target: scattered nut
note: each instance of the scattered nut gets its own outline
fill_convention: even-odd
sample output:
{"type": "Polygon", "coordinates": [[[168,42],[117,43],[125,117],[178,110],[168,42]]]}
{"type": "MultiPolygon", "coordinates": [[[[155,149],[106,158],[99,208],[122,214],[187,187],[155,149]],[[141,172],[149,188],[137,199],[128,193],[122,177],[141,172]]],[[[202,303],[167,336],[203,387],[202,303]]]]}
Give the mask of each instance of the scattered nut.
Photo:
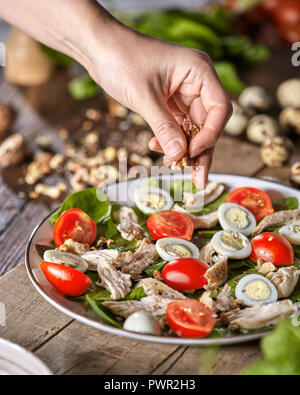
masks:
{"type": "Polygon", "coordinates": [[[300,79],[291,79],[286,81],[285,81],[278,86],[277,93],[276,93],[279,104],[283,107],[300,107],[300,79]]]}
{"type": "Polygon", "coordinates": [[[30,163],[27,169],[27,173],[25,177],[25,183],[29,185],[33,185],[47,174],[51,172],[50,164],[51,158],[52,160],[53,155],[49,153],[39,153],[37,155],[32,163],[30,163]]]}
{"type": "Polygon", "coordinates": [[[300,109],[293,108],[291,107],[285,107],[287,108],[283,109],[279,117],[279,121],[281,126],[286,133],[290,133],[293,132],[299,135],[300,135],[300,109]]]}
{"type": "Polygon", "coordinates": [[[269,167],[280,167],[289,160],[293,147],[293,145],[291,141],[285,137],[275,136],[277,137],[270,137],[265,140],[261,147],[261,157],[264,163],[269,167]]]}
{"type": "Polygon", "coordinates": [[[7,131],[8,131],[12,124],[14,120],[15,116],[15,112],[13,108],[9,105],[8,104],[0,103],[0,138],[2,138],[7,131]]]}
{"type": "Polygon", "coordinates": [[[26,155],[26,150],[23,137],[21,134],[13,134],[3,141],[3,142],[0,146],[0,167],[5,168],[12,166],[18,165],[23,161],[26,155]]]}
{"type": "Polygon", "coordinates": [[[145,120],[138,114],[133,112],[131,112],[128,117],[129,120],[134,124],[138,126],[146,126],[147,124],[145,120]]]}
{"type": "Polygon", "coordinates": [[[104,151],[104,157],[106,162],[112,162],[116,160],[117,156],[117,152],[116,148],[112,146],[108,146],[104,151]]]}
{"type": "Polygon", "coordinates": [[[52,170],[56,170],[60,167],[61,167],[64,161],[64,159],[63,155],[59,154],[55,154],[51,159],[49,163],[49,165],[52,170]]]}
{"type": "Polygon", "coordinates": [[[97,122],[101,120],[102,116],[102,113],[98,110],[91,108],[89,109],[87,109],[85,113],[85,116],[91,121],[97,122]]]}
{"type": "Polygon", "coordinates": [[[232,102],[233,108],[233,113],[227,124],[225,128],[225,132],[233,136],[238,136],[242,134],[246,128],[249,118],[246,114],[246,113],[242,108],[242,107],[235,102],[232,102]]]}
{"type": "Polygon", "coordinates": [[[253,109],[260,111],[264,111],[268,110],[272,102],[271,97],[266,91],[264,88],[257,86],[251,86],[244,89],[244,90],[239,97],[239,104],[243,107],[253,109]]]}
{"type": "Polygon", "coordinates": [[[127,108],[126,108],[114,99],[108,95],[106,94],[108,105],[110,115],[113,117],[125,118],[127,116],[128,110],[127,108]]]}
{"type": "Polygon", "coordinates": [[[262,144],[267,137],[273,137],[279,134],[279,130],[278,125],[275,119],[267,115],[261,114],[262,115],[257,115],[250,119],[247,129],[247,136],[250,141],[257,144],[262,144]]]}
{"type": "Polygon", "coordinates": [[[66,184],[63,183],[59,183],[55,186],[51,186],[43,184],[38,184],[35,186],[34,193],[39,196],[43,195],[44,196],[50,197],[51,199],[56,200],[60,198],[62,194],[66,192],[67,188],[66,184]]]}
{"type": "Polygon", "coordinates": [[[41,135],[36,138],[35,143],[41,148],[46,149],[50,147],[53,142],[53,137],[50,135],[41,135]]]}

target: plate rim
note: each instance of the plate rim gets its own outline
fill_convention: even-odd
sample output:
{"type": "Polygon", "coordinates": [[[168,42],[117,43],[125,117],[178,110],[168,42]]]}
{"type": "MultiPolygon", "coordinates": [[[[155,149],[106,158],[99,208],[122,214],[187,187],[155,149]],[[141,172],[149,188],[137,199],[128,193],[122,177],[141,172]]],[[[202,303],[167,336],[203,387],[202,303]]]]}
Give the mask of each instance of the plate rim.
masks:
{"type": "MultiPolygon", "coordinates": [[[[57,209],[46,216],[33,230],[27,243],[25,253],[25,265],[28,276],[36,289],[45,300],[60,311],[72,318],[84,324],[109,333],[122,337],[143,341],[167,344],[183,345],[204,346],[228,345],[249,342],[259,339],[268,334],[271,333],[271,330],[266,330],[248,334],[217,338],[185,338],[158,336],[148,335],[135,332],[131,332],[120,329],[99,321],[97,321],[74,312],[70,309],[63,306],[48,296],[36,279],[32,271],[30,264],[30,251],[34,237],[39,229],[57,210],[57,209]]],[[[299,192],[296,188],[274,181],[262,179],[257,177],[253,177],[234,174],[222,173],[210,173],[210,175],[215,176],[237,177],[247,179],[255,179],[263,181],[269,184],[280,185],[292,190],[299,192]]],[[[119,184],[129,182],[132,180],[119,182],[119,184]]],[[[148,177],[143,177],[138,179],[138,180],[146,179],[148,177]]],[[[132,181],[136,181],[137,179],[133,179],[132,181]]]]}

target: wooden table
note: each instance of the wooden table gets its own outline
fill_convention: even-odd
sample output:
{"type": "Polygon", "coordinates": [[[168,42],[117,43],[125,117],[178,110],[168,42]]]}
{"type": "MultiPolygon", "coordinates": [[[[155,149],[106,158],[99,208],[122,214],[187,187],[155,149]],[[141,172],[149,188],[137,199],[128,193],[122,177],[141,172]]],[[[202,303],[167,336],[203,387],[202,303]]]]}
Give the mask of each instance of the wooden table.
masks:
{"type": "MultiPolygon", "coordinates": [[[[0,241],[1,249],[0,258],[0,302],[5,303],[7,312],[7,322],[5,327],[0,327],[0,336],[17,343],[32,351],[45,362],[54,373],[61,374],[234,374],[261,357],[258,342],[218,348],[185,347],[148,343],[121,338],[93,329],[71,319],[54,308],[38,294],[28,279],[23,262],[25,245],[32,230],[58,203],[45,204],[27,199],[25,195],[9,188],[14,174],[5,174],[0,179],[0,241]]],[[[51,83],[42,87],[27,89],[19,89],[7,83],[0,76],[0,101],[11,102],[18,110],[19,114],[13,130],[23,132],[27,140],[32,142],[39,133],[47,132],[54,133],[57,126],[62,124],[82,110],[82,105],[70,100],[65,88],[66,73],[60,72],[51,83]]],[[[212,170],[221,173],[231,173],[252,176],[275,176],[288,184],[288,166],[278,169],[266,169],[260,159],[259,148],[245,141],[224,136],[217,145],[215,159],[212,170]]],[[[246,78],[250,84],[256,83],[265,86],[273,92],[278,82],[289,77],[299,75],[299,69],[293,68],[290,63],[290,54],[286,51],[275,51],[273,58],[264,65],[246,72],[246,78]]],[[[292,160],[300,159],[299,140],[292,160]]],[[[95,100],[90,100],[86,105],[95,104],[95,100]]]]}

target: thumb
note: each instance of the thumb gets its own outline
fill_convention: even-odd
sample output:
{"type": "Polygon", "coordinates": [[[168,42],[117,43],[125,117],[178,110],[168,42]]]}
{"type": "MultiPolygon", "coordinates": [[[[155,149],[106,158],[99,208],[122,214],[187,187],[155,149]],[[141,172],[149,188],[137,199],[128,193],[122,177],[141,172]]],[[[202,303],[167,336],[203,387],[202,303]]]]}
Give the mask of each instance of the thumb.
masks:
{"type": "Polygon", "coordinates": [[[152,129],[166,157],[172,161],[181,159],[187,151],[187,142],[183,131],[170,112],[166,104],[158,101],[154,97],[153,99],[143,104],[143,108],[141,114],[150,126],[152,129]]]}

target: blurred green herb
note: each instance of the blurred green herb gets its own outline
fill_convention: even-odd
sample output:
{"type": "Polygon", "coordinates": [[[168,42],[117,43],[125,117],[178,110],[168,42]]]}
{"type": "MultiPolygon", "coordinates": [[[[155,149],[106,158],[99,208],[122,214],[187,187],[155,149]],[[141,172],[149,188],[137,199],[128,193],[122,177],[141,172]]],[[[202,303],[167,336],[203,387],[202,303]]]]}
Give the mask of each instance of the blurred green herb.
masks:
{"type": "Polygon", "coordinates": [[[99,85],[94,82],[91,77],[87,74],[83,74],[71,80],[68,86],[69,91],[72,97],[77,100],[82,100],[87,99],[93,97],[97,95],[101,92],[101,89],[99,85]]]}
{"type": "Polygon", "coordinates": [[[275,211],[288,210],[293,210],[298,209],[299,205],[298,199],[295,197],[285,197],[287,198],[283,198],[276,200],[272,201],[272,204],[275,211]]]}

